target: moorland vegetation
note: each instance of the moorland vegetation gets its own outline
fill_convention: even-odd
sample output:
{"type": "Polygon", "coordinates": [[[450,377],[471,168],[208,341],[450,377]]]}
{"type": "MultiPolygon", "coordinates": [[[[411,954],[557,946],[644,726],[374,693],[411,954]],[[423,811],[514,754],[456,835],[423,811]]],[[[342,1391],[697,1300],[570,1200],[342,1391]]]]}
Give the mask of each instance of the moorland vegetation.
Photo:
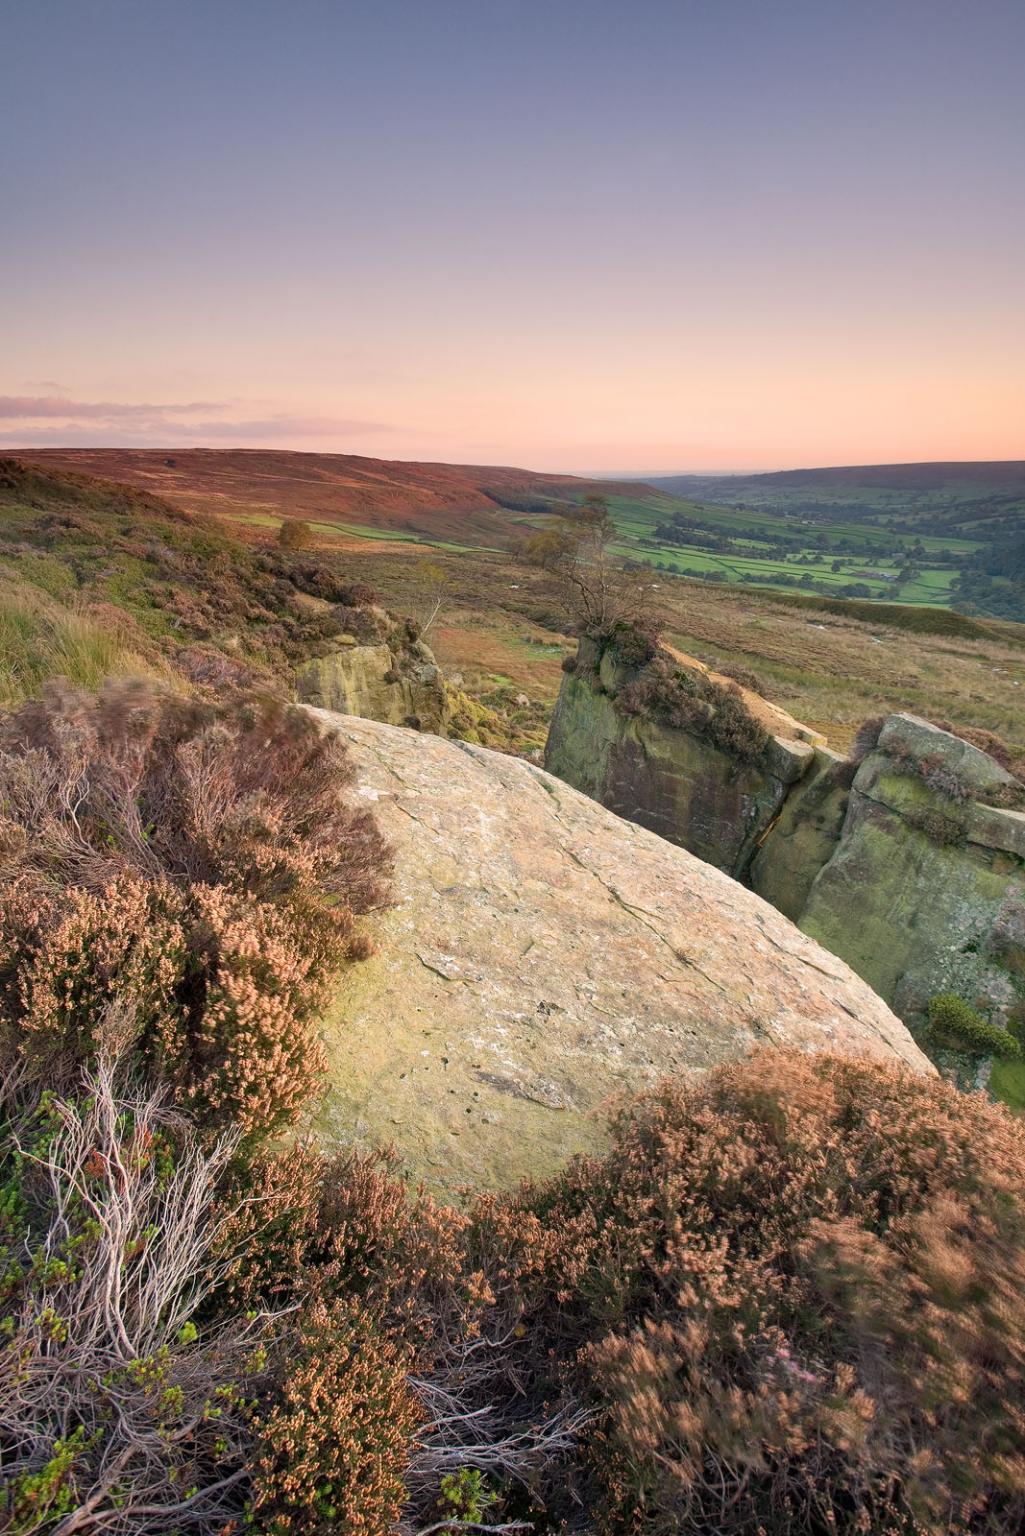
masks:
{"type": "MultiPolygon", "coordinates": [[[[354,789],[345,747],[281,698],[291,650],[331,640],[322,603],[353,606],[330,561],[234,550],[206,523],[84,485],[60,491],[19,482],[5,530],[8,580],[29,561],[44,623],[24,636],[0,722],[0,1527],[16,1536],[217,1536],[466,1531],[850,1536],[1012,1536],[1025,1520],[1025,1124],[982,1096],[896,1068],[771,1050],[693,1083],[672,1083],[614,1107],[607,1153],[577,1160],[549,1181],[445,1206],[396,1179],[385,1153],[325,1154],[305,1138],[304,1119],[321,1091],[317,1016],[332,980],[371,952],[376,909],[388,899],[389,851],[354,789]],[[104,632],[104,601],[129,620],[117,673],[142,661],[149,678],[101,683],[92,671],[49,685],[54,613],[75,613],[104,632]]],[[[646,652],[652,638],[611,610],[600,617],[609,641],[646,652]]]]}

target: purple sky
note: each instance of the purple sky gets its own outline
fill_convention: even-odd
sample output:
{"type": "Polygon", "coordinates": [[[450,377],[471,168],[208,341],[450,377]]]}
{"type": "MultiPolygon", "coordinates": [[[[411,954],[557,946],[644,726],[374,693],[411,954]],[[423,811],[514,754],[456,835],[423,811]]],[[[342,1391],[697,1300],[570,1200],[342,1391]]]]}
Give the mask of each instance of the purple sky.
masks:
{"type": "Polygon", "coordinates": [[[938,458],[1025,457],[1025,4],[1020,0],[169,0],[25,0],[6,6],[0,38],[0,443],[270,446],[584,470],[713,469],[938,458]]]}

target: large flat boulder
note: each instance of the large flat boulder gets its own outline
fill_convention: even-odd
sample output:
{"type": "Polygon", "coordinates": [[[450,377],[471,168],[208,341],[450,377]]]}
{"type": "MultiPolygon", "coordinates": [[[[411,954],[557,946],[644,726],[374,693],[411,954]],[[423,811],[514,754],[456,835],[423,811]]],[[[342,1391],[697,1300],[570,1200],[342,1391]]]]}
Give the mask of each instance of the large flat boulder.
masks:
{"type": "Polygon", "coordinates": [[[395,904],[374,924],[380,952],[346,974],[325,1026],[331,1083],[316,1128],[325,1141],[393,1141],[408,1171],[438,1188],[501,1187],[527,1175],[546,1174],[575,1152],[601,1145],[600,1105],[613,1093],[639,1088],[663,1075],[708,1068],[765,1044],[856,1053],[932,1070],[903,1025],[865,983],[756,895],[682,849],[622,819],[537,767],[499,753],[362,719],[315,712],[351,746],[361,796],[372,805],[395,851],[395,904]]]}

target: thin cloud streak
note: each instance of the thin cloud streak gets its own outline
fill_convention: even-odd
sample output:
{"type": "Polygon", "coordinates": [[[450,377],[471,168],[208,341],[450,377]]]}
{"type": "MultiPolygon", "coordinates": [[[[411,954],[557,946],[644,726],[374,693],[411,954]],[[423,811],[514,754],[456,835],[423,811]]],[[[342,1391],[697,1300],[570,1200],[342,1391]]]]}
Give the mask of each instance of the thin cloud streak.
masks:
{"type": "Polygon", "coordinates": [[[0,396],[0,418],[22,420],[46,418],[75,419],[126,419],[164,415],[177,415],[212,412],[224,408],[215,402],[191,402],[162,405],[103,402],[86,402],[52,396],[0,396]]]}
{"type": "Polygon", "coordinates": [[[388,434],[394,430],[389,424],[365,419],[279,412],[240,418],[231,417],[232,406],[224,402],[199,401],[164,404],[80,401],[56,396],[9,396],[0,396],[0,421],[22,425],[0,426],[0,442],[5,445],[152,446],[166,443],[219,444],[237,442],[272,442],[388,434]]]}

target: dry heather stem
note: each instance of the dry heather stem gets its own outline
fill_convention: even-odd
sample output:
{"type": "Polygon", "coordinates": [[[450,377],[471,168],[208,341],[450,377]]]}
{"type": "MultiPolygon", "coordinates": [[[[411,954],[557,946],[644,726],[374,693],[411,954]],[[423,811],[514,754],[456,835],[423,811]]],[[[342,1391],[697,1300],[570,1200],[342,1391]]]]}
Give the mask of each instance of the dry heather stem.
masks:
{"type": "Polygon", "coordinates": [[[26,1267],[55,1274],[40,1289],[29,1287],[0,1358],[0,1439],[3,1485],[16,1504],[19,1481],[38,1473],[78,1428],[82,1448],[69,1475],[73,1506],[34,1519],[24,1510],[16,1527],[20,1536],[44,1529],[58,1536],[80,1533],[213,1532],[241,1508],[238,1486],[247,1476],[244,1455],[248,1434],[239,1402],[217,1389],[247,1376],[247,1359],[274,1327],[267,1313],[194,1332],[186,1327],[221,1277],[213,1257],[227,1216],[216,1211],[215,1190],[234,1149],[231,1137],[205,1149],[167,1108],[158,1092],[144,1093],[120,1082],[113,1064],[105,1060],[84,1082],[84,1105],[53,1104],[59,1126],[41,1155],[18,1122],[18,1085],[12,1076],[3,1085],[3,1108],[13,1123],[5,1152],[33,1163],[50,1221],[38,1252],[23,1254],[26,1267]],[[176,1151],[170,1171],[151,1150],[170,1128],[175,1131],[176,1151]],[[90,1240],[73,1245],[84,1227],[90,1240]]]}

